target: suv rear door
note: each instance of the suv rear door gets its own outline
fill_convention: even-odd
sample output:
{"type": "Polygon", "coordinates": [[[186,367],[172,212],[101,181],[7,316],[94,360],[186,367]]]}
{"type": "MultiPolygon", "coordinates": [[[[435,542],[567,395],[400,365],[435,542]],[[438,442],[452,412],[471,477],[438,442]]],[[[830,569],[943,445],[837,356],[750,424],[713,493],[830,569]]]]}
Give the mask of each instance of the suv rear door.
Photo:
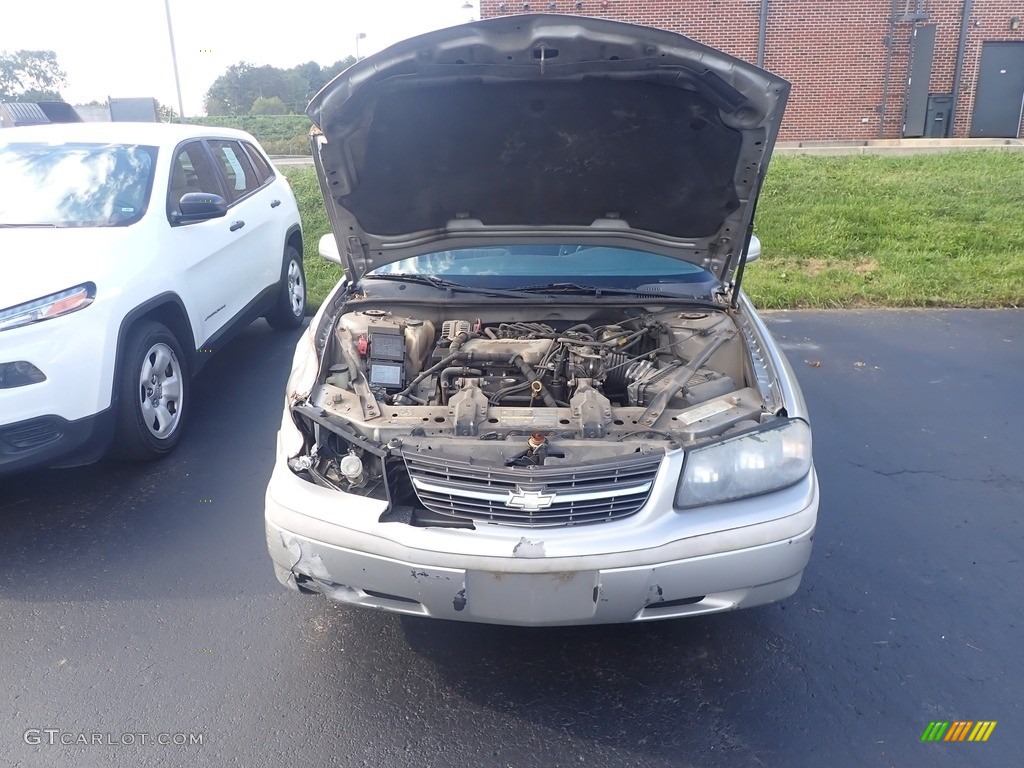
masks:
{"type": "Polygon", "coordinates": [[[223,139],[208,139],[207,143],[226,187],[229,208],[226,218],[236,237],[232,247],[231,261],[235,273],[225,276],[250,298],[257,297],[269,287],[278,285],[281,276],[284,238],[278,222],[280,213],[266,184],[270,180],[265,174],[259,174],[239,141],[223,139]]]}
{"type": "Polygon", "coordinates": [[[231,230],[230,210],[228,216],[194,223],[178,222],[175,218],[181,196],[187,193],[208,193],[226,196],[223,182],[203,141],[197,139],[188,141],[176,148],[172,159],[167,198],[167,220],[170,227],[168,258],[174,260],[173,271],[182,274],[185,289],[182,293],[194,332],[197,347],[221,329],[249,301],[248,289],[240,286],[233,261],[237,261],[238,233],[231,230]]]}

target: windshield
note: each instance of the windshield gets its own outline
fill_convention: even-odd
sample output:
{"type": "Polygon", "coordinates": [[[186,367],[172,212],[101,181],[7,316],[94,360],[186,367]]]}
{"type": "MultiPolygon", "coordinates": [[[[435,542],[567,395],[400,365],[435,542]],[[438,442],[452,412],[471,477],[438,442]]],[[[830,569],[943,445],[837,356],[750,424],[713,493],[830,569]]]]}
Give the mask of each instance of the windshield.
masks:
{"type": "Polygon", "coordinates": [[[575,283],[602,287],[634,289],[655,284],[663,290],[677,290],[688,294],[705,293],[717,286],[717,280],[710,272],[682,260],[638,250],[597,246],[552,244],[548,245],[519,245],[450,250],[413,257],[380,267],[368,273],[367,277],[398,275],[418,275],[436,277],[469,286],[510,289],[560,283],[575,283]]]}
{"type": "Polygon", "coordinates": [[[41,142],[1,144],[0,153],[0,226],[83,226],[87,227],[126,226],[140,219],[147,207],[152,187],[157,148],[149,146],[84,143],[51,144],[41,142]]]}

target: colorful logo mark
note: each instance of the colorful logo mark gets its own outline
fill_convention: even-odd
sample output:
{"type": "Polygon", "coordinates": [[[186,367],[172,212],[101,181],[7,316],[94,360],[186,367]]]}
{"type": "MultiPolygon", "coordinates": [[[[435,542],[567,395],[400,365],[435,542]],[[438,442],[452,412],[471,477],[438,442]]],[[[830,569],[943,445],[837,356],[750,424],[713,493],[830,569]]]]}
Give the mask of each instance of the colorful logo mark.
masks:
{"type": "Polygon", "coordinates": [[[920,738],[924,742],[949,741],[974,741],[978,742],[987,741],[995,728],[997,721],[931,721],[920,738]]]}

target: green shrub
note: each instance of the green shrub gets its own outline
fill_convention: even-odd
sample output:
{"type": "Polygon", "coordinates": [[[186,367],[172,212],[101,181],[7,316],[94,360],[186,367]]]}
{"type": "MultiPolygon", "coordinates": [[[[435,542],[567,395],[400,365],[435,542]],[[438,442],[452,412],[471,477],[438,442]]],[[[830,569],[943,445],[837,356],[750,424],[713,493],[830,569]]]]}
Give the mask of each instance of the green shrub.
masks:
{"type": "Polygon", "coordinates": [[[254,101],[250,111],[251,115],[256,116],[283,116],[288,114],[288,108],[279,97],[275,96],[269,98],[259,97],[254,101]]]}
{"type": "Polygon", "coordinates": [[[243,130],[253,135],[269,154],[284,155],[311,155],[308,133],[311,123],[306,115],[251,115],[233,117],[229,116],[199,117],[186,120],[186,122],[201,125],[222,127],[243,130]]]}

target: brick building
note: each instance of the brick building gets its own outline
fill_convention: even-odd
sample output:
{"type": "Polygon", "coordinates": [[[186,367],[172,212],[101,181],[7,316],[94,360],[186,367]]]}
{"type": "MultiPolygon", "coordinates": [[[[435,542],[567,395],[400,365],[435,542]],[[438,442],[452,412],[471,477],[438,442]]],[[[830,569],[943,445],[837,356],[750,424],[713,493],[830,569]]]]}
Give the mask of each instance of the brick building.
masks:
{"type": "Polygon", "coordinates": [[[760,65],[790,80],[794,85],[779,140],[856,140],[928,136],[1021,137],[1024,97],[1024,0],[563,0],[532,2],[517,0],[479,0],[481,18],[528,12],[572,13],[613,19],[671,30],[760,65]]]}

